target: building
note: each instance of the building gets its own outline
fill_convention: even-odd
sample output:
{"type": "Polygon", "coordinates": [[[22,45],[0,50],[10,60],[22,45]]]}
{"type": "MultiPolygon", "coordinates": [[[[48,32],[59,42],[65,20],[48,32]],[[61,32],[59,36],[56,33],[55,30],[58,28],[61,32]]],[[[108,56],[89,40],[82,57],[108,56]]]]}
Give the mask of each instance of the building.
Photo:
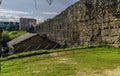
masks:
{"type": "Polygon", "coordinates": [[[9,54],[13,54],[23,52],[34,50],[45,49],[54,49],[59,47],[60,45],[57,43],[50,40],[46,37],[46,35],[41,36],[41,35],[34,33],[27,33],[23,35],[10,41],[7,43],[8,47],[10,47],[10,49],[13,49],[9,51],[9,54]]]}
{"type": "Polygon", "coordinates": [[[19,29],[23,31],[26,31],[31,32],[33,29],[34,31],[34,27],[36,23],[36,19],[30,18],[20,18],[20,25],[19,29]]]}
{"type": "Polygon", "coordinates": [[[5,21],[7,22],[1,21],[0,22],[0,28],[2,28],[4,30],[10,31],[14,31],[19,30],[19,22],[9,22],[5,21]]]}

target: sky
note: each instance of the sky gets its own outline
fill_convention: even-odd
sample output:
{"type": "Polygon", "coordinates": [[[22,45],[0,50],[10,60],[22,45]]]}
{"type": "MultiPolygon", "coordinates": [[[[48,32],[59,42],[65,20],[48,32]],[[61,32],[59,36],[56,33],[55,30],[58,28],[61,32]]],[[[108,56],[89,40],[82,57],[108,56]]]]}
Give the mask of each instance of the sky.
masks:
{"type": "Polygon", "coordinates": [[[45,20],[53,17],[58,14],[62,11],[64,10],[69,6],[73,4],[79,0],[54,0],[50,6],[46,1],[47,0],[36,0],[37,2],[36,6],[35,8],[35,4],[34,0],[3,0],[2,4],[0,6],[0,21],[14,21],[19,22],[19,18],[23,17],[24,18],[33,18],[37,19],[38,22],[41,22],[45,20]]]}

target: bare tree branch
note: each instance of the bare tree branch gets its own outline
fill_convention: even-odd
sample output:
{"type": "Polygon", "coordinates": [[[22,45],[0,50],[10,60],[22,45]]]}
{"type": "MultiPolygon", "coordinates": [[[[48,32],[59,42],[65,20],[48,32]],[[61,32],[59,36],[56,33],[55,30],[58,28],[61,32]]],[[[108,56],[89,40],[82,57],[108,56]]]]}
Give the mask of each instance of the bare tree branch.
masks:
{"type": "Polygon", "coordinates": [[[38,1],[34,0],[35,4],[35,9],[37,9],[37,2],[38,1]]]}
{"type": "Polygon", "coordinates": [[[52,0],[45,0],[47,1],[50,6],[53,1],[54,0],[52,0]]]}
{"type": "Polygon", "coordinates": [[[2,0],[0,0],[0,5],[2,2],[2,0]]]}

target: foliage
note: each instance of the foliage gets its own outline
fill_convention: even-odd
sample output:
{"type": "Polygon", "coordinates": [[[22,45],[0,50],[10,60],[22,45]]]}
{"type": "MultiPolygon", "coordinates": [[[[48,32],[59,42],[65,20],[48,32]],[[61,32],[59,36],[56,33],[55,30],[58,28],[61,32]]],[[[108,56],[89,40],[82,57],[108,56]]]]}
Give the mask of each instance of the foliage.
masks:
{"type": "Polygon", "coordinates": [[[3,30],[8,31],[15,31],[19,30],[19,23],[17,22],[0,22],[0,26],[3,30]]]}
{"type": "Polygon", "coordinates": [[[3,40],[8,39],[10,40],[20,36],[26,33],[25,31],[10,31],[12,32],[7,31],[3,31],[2,36],[3,40]]]}

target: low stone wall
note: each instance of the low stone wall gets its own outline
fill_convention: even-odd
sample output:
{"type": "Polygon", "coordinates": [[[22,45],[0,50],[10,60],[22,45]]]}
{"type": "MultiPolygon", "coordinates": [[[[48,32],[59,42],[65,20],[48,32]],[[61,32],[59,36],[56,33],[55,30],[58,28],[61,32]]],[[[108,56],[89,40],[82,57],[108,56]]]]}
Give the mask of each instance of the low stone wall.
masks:
{"type": "Polygon", "coordinates": [[[49,39],[39,35],[35,36],[34,36],[28,39],[13,46],[14,48],[13,54],[14,53],[18,53],[23,52],[36,50],[43,49],[53,49],[58,48],[61,46],[57,43],[49,40],[49,39]]]}

